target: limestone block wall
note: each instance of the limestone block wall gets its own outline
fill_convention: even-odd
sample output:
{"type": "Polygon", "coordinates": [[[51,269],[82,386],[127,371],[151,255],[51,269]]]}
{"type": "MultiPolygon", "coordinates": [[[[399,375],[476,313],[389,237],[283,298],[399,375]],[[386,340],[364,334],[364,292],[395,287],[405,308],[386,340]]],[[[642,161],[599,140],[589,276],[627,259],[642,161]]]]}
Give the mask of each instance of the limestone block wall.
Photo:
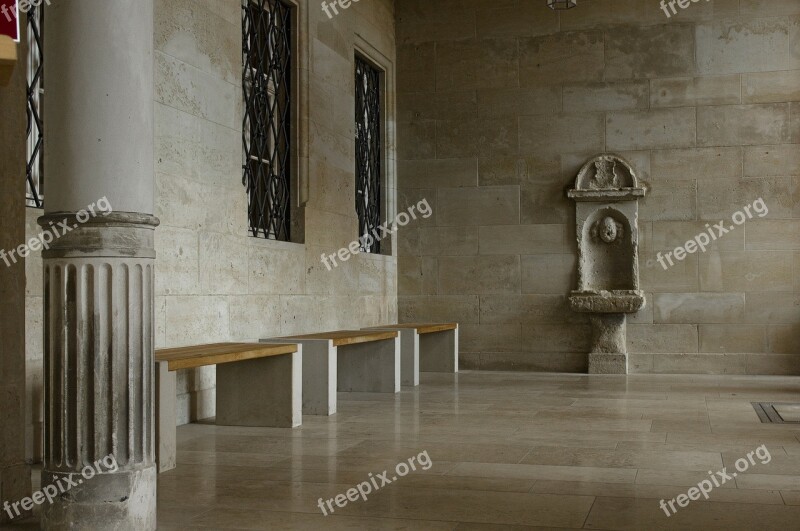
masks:
{"type": "MultiPolygon", "coordinates": [[[[30,466],[26,463],[25,370],[25,288],[26,284],[24,260],[18,259],[15,264],[6,255],[0,263],[0,299],[4,307],[0,311],[0,500],[18,500],[30,494],[30,466]]],[[[25,196],[23,180],[25,169],[24,145],[25,141],[25,89],[24,68],[18,63],[15,67],[8,84],[0,87],[0,144],[4,149],[0,162],[0,207],[4,216],[0,226],[0,249],[9,252],[25,242],[25,196]]],[[[7,512],[0,515],[0,524],[8,521],[7,512]]],[[[22,53],[24,49],[21,45],[17,53],[22,53]]]]}
{"type": "Polygon", "coordinates": [[[564,298],[575,285],[574,205],[564,194],[583,163],[598,152],[615,151],[628,158],[649,190],[640,207],[640,273],[648,307],[628,320],[628,347],[634,372],[687,373],[800,374],[800,4],[795,0],[713,0],[695,3],[668,19],[655,1],[593,0],[567,12],[553,13],[541,1],[513,0],[499,1],[397,0],[398,61],[398,175],[400,206],[427,197],[436,214],[417,227],[400,233],[398,312],[402,320],[458,320],[461,324],[462,365],[467,368],[585,372],[590,330],[584,317],[569,312],[564,298]],[[728,227],[733,214],[761,197],[769,211],[717,239],[705,253],[694,252],[665,270],[657,259],[723,219],[728,227]]]}
{"type": "MultiPolygon", "coordinates": [[[[308,168],[300,176],[306,184],[304,244],[260,240],[247,236],[247,197],[242,182],[242,29],[240,0],[161,0],[156,2],[156,214],[162,222],[157,231],[156,309],[157,347],[179,346],[207,342],[251,340],[283,334],[377,325],[396,319],[396,257],[359,255],[329,272],[319,259],[322,253],[332,254],[359,236],[354,203],[354,50],[356,45],[381,58],[391,68],[387,76],[387,100],[394,100],[393,73],[395,57],[393,3],[389,0],[363,0],[329,19],[317,2],[299,1],[299,49],[296,59],[308,84],[308,101],[300,118],[307,132],[307,142],[299,148],[308,168]]],[[[178,374],[180,423],[214,415],[215,370],[211,368],[178,374]]],[[[386,160],[389,199],[394,200],[394,145],[390,135],[386,160]]],[[[386,117],[389,131],[395,127],[392,113],[386,117]]]]}
{"type": "MultiPolygon", "coordinates": [[[[397,319],[397,252],[385,256],[359,255],[329,272],[320,262],[321,253],[333,253],[357,237],[357,218],[354,210],[353,55],[356,42],[364,52],[380,55],[390,68],[386,86],[388,131],[395,130],[393,77],[395,58],[393,5],[389,0],[373,0],[354,5],[330,20],[315,3],[300,2],[300,41],[307,49],[302,69],[310,81],[305,119],[310,141],[303,153],[308,162],[305,244],[257,240],[247,235],[247,198],[241,182],[242,139],[241,38],[240,0],[161,0],[156,2],[156,155],[157,213],[162,225],[156,231],[157,268],[156,275],[156,348],[208,342],[254,340],[275,335],[384,324],[397,319]]],[[[26,458],[41,461],[43,340],[42,254],[37,250],[26,259],[26,458]]],[[[179,423],[214,415],[215,369],[179,373],[179,423]]],[[[395,199],[395,148],[392,134],[386,142],[387,200],[393,211],[395,199]]],[[[26,210],[26,241],[40,233],[36,221],[42,209],[26,210]]]]}

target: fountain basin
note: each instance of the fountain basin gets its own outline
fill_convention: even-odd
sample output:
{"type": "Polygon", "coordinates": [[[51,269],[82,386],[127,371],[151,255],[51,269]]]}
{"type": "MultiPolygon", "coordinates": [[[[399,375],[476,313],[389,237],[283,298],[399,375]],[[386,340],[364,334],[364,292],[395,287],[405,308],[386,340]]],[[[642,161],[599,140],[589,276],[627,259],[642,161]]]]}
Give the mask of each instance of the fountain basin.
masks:
{"type": "Polygon", "coordinates": [[[586,290],[584,291],[573,291],[569,297],[569,304],[572,311],[585,313],[635,313],[644,308],[646,301],[643,291],[639,290],[586,290]]]}

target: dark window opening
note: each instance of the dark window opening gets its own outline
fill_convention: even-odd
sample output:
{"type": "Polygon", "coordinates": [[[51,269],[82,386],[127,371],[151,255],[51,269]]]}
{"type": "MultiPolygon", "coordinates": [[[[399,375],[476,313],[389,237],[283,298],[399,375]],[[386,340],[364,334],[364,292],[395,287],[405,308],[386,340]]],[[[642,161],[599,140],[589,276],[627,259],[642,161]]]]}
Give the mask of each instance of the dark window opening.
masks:
{"type": "Polygon", "coordinates": [[[27,141],[26,186],[26,206],[34,208],[43,208],[44,194],[43,148],[44,144],[43,114],[44,92],[43,49],[44,3],[39,6],[31,5],[27,15],[27,41],[28,45],[27,68],[27,141]]]}
{"type": "Polygon", "coordinates": [[[291,110],[292,44],[292,8],[279,0],[243,0],[243,90],[245,107],[243,129],[244,158],[243,163],[243,183],[247,189],[249,229],[254,237],[286,241],[290,241],[291,185],[292,172],[291,155],[292,114],[291,110]]]}
{"type": "Polygon", "coordinates": [[[355,140],[356,182],[355,197],[359,226],[359,234],[362,252],[381,253],[381,243],[379,237],[368,238],[364,236],[376,234],[381,221],[381,158],[382,154],[381,137],[381,72],[363,59],[356,55],[355,62],[355,140]]]}

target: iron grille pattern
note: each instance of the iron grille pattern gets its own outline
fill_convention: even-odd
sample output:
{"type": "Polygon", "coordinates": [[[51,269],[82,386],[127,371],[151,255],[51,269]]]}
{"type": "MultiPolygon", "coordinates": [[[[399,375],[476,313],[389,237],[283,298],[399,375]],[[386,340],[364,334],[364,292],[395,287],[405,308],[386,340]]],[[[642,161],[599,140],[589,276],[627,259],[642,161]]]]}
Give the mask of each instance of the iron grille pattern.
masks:
{"type": "Polygon", "coordinates": [[[364,236],[373,234],[380,225],[381,211],[381,119],[380,104],[381,100],[380,71],[360,57],[355,57],[355,134],[356,184],[355,197],[361,241],[361,252],[380,253],[380,238],[365,238],[364,236]]]}
{"type": "Polygon", "coordinates": [[[243,182],[248,192],[248,210],[250,231],[254,237],[290,241],[291,143],[291,75],[293,58],[291,41],[292,8],[279,0],[242,0],[243,44],[243,90],[245,107],[243,129],[244,158],[243,165],[243,182]]]}
{"type": "Polygon", "coordinates": [[[43,54],[44,3],[39,6],[31,5],[27,15],[27,31],[28,47],[27,70],[27,151],[26,178],[26,205],[35,208],[43,208],[44,194],[43,151],[44,140],[43,117],[42,119],[44,85],[43,54]]]}

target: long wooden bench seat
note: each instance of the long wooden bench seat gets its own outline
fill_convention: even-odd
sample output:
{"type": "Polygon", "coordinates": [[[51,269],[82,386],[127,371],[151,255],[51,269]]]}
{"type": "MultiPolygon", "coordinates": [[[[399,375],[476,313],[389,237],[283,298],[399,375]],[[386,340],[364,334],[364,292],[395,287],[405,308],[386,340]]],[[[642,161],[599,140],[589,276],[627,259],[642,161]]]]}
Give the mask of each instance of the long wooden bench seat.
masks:
{"type": "Polygon", "coordinates": [[[386,325],[376,328],[387,328],[410,329],[415,329],[420,334],[426,334],[446,331],[457,330],[458,328],[458,323],[437,323],[433,324],[427,323],[405,323],[403,324],[386,325]]]}
{"type": "Polygon", "coordinates": [[[303,381],[303,414],[332,415],[337,411],[337,392],[379,392],[396,393],[400,391],[400,340],[398,331],[341,330],[328,332],[291,336],[260,340],[269,343],[292,342],[301,344],[303,351],[302,377],[303,381]]]}
{"type": "Polygon", "coordinates": [[[390,331],[347,330],[323,333],[300,335],[277,339],[318,339],[331,340],[334,347],[343,346],[374,342],[386,339],[394,339],[398,334],[390,331]]]}
{"type": "Polygon", "coordinates": [[[260,343],[220,343],[158,350],[154,354],[157,362],[167,362],[169,371],[173,371],[234,362],[293,353],[298,351],[297,344],[277,344],[267,345],[260,343]]]}
{"type": "Polygon", "coordinates": [[[159,473],[175,468],[176,438],[176,371],[216,365],[216,423],[220,425],[242,426],[289,427],[300,426],[302,419],[302,345],[284,342],[271,344],[253,343],[218,343],[157,350],[155,354],[157,382],[156,389],[156,421],[157,457],[159,473]]]}
{"type": "Polygon", "coordinates": [[[401,338],[401,363],[402,385],[418,386],[420,372],[439,372],[458,373],[458,323],[403,323],[368,328],[365,330],[390,330],[399,331],[401,338]]]}

